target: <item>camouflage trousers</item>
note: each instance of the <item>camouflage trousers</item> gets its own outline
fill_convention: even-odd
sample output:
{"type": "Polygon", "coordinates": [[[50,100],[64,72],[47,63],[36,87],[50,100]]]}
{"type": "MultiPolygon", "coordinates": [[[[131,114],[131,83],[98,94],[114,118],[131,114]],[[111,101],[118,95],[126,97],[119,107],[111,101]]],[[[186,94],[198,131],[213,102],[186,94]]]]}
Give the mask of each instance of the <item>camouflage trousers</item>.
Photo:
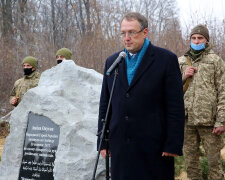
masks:
{"type": "Polygon", "coordinates": [[[209,168],[208,179],[211,180],[222,180],[224,179],[221,164],[221,157],[220,152],[224,144],[223,141],[222,137],[214,134],[212,134],[213,127],[197,126],[187,126],[186,124],[185,128],[184,141],[184,145],[183,149],[185,160],[187,170],[187,174],[188,180],[202,180],[202,172],[200,166],[200,142],[202,142],[203,147],[205,151],[207,157],[209,168]]]}

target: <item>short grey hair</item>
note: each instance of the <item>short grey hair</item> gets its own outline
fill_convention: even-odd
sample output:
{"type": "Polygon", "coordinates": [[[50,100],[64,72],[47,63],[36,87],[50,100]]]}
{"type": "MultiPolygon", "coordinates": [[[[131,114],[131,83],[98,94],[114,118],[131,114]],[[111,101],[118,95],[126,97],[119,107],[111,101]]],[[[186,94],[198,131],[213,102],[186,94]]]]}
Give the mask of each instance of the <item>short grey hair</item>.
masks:
{"type": "Polygon", "coordinates": [[[144,28],[148,28],[148,22],[147,18],[140,14],[141,13],[135,12],[129,12],[131,13],[127,13],[123,18],[122,17],[121,24],[124,19],[128,20],[127,21],[137,20],[139,22],[141,30],[146,29],[144,28]]]}

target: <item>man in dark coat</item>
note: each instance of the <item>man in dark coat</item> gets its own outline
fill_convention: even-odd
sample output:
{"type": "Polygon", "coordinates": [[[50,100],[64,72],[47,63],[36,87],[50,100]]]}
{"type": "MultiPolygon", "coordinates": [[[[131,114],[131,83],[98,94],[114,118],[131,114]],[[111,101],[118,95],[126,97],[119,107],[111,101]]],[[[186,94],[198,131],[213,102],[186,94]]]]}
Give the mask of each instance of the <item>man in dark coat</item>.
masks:
{"type": "MultiPolygon", "coordinates": [[[[148,34],[148,23],[146,18],[138,13],[129,13],[121,20],[121,37],[125,47],[126,57],[118,66],[118,76],[116,82],[109,113],[109,148],[111,159],[111,172],[112,180],[170,180],[174,179],[174,157],[182,154],[184,127],[184,108],[183,97],[182,80],[177,58],[172,52],[152,45],[147,38],[148,34]]],[[[107,77],[106,70],[110,67],[118,56],[120,52],[118,52],[108,58],[106,62],[100,101],[98,131],[101,132],[103,125],[102,121],[105,117],[110,94],[112,87],[114,76],[114,71],[107,77]]],[[[105,158],[105,141],[101,147],[101,155],[105,158]]]]}

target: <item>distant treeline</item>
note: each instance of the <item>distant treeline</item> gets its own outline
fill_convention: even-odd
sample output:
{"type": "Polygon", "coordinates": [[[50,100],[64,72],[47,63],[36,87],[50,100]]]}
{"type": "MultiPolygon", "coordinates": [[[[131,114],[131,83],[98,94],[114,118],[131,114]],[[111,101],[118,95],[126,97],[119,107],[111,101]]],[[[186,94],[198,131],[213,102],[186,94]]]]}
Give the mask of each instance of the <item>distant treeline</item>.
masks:
{"type": "Polygon", "coordinates": [[[149,21],[149,38],[153,44],[166,48],[174,52],[179,56],[183,54],[188,48],[190,28],[199,23],[203,23],[207,25],[210,30],[211,39],[210,40],[215,47],[214,50],[225,59],[225,19],[222,25],[218,25],[216,20],[208,18],[201,22],[196,18],[182,31],[187,33],[182,35],[178,14],[179,10],[177,7],[176,0],[143,0],[139,1],[135,0],[42,0],[1,0],[0,3],[0,107],[9,108],[8,100],[11,89],[15,81],[22,76],[22,68],[21,63],[23,58],[28,55],[35,56],[39,61],[39,71],[41,72],[55,65],[56,65],[55,56],[57,49],[64,47],[70,48],[73,53],[73,60],[79,65],[88,68],[92,68],[99,72],[103,72],[104,64],[106,57],[122,48],[120,36],[120,20],[125,13],[132,11],[136,11],[141,13],[147,17],[149,21]]]}

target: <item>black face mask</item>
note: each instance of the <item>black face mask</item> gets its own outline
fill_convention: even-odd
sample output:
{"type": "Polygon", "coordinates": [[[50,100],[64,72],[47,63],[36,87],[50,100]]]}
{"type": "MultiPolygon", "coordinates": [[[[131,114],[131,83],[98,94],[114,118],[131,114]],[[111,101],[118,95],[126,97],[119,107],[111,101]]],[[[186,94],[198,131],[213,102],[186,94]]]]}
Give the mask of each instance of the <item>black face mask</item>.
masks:
{"type": "Polygon", "coordinates": [[[22,69],[24,70],[24,75],[29,75],[33,72],[32,68],[26,68],[22,69]]]}
{"type": "Polygon", "coordinates": [[[64,60],[59,59],[57,60],[57,64],[59,64],[64,60]]]}

